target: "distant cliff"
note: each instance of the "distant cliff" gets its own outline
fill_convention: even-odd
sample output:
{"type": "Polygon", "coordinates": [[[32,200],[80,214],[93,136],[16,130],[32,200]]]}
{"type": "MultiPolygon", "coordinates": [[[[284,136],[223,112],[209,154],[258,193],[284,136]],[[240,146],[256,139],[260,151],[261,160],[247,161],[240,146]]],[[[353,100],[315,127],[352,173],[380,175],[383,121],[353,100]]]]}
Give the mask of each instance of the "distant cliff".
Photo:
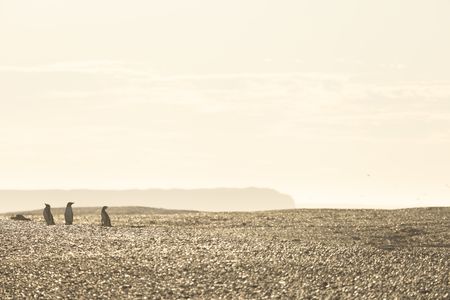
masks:
{"type": "Polygon", "coordinates": [[[41,207],[44,203],[48,203],[55,207],[61,207],[70,201],[75,202],[75,206],[100,206],[104,205],[113,206],[140,206],[184,210],[213,211],[254,211],[288,209],[295,208],[294,200],[288,195],[283,194],[271,189],[255,188],[236,189],[232,188],[218,188],[214,189],[157,189],[135,190],[15,190],[0,190],[0,208],[2,212],[31,210],[41,207]]]}

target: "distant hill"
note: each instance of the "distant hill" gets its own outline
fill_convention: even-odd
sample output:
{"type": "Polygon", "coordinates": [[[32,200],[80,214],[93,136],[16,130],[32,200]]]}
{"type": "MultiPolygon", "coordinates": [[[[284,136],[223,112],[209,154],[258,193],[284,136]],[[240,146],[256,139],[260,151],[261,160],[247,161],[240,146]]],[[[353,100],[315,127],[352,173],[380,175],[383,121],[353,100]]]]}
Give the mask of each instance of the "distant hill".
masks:
{"type": "Polygon", "coordinates": [[[43,203],[48,203],[54,207],[64,207],[67,202],[75,202],[75,207],[89,207],[106,205],[111,207],[130,206],[155,207],[159,208],[177,210],[214,211],[255,211],[289,209],[295,208],[294,200],[288,195],[283,194],[271,189],[255,188],[236,189],[232,188],[218,188],[214,189],[157,189],[135,190],[14,190],[0,190],[0,212],[27,211],[43,207],[43,203]]]}

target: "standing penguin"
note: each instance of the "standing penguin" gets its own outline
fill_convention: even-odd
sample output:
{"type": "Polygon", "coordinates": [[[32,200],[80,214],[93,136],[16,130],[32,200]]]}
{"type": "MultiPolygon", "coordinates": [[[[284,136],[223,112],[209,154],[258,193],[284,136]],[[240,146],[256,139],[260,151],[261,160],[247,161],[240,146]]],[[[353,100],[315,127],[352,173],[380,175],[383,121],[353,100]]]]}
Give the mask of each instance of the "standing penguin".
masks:
{"type": "Polygon", "coordinates": [[[47,225],[55,225],[54,219],[52,214],[51,212],[51,208],[49,204],[45,204],[45,208],[43,212],[43,215],[47,225]]]}
{"type": "Polygon", "coordinates": [[[102,208],[101,215],[101,222],[102,226],[107,227],[112,227],[110,218],[107,212],[106,213],[107,206],[105,206],[102,208]]]}
{"type": "Polygon", "coordinates": [[[73,223],[73,214],[72,205],[75,203],[71,202],[68,202],[66,207],[65,214],[65,224],[68,225],[72,225],[73,223]]]}

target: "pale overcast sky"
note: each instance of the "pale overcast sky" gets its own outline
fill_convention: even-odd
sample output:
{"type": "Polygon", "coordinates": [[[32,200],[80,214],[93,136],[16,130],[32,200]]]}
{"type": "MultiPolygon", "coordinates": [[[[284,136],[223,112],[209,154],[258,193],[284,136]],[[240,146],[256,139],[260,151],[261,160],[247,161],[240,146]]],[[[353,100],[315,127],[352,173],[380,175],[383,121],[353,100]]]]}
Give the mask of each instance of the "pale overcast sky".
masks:
{"type": "Polygon", "coordinates": [[[143,1],[81,0],[77,1],[57,0],[0,0],[0,188],[51,188],[244,187],[249,186],[272,187],[292,195],[300,207],[393,207],[450,205],[450,1],[383,0],[379,1],[344,0],[340,1],[194,0],[143,1]]]}

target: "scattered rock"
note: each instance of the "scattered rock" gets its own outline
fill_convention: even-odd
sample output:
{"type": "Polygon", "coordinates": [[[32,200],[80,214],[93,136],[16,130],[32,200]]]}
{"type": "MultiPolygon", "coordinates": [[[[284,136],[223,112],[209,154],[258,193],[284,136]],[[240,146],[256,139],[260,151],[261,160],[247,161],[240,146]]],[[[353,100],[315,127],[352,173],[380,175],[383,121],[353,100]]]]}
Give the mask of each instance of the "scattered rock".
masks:
{"type": "Polygon", "coordinates": [[[12,216],[11,218],[12,220],[21,221],[31,221],[31,219],[30,218],[26,218],[26,217],[20,214],[15,215],[17,216],[12,216]]]}
{"type": "Polygon", "coordinates": [[[0,299],[33,298],[55,299],[62,298],[113,299],[178,299],[182,298],[201,299],[346,299],[392,299],[444,299],[448,298],[450,261],[449,242],[450,210],[395,211],[345,210],[292,210],[258,213],[199,213],[164,215],[112,215],[113,221],[117,226],[106,230],[98,225],[98,215],[76,217],[73,226],[63,226],[63,214],[55,215],[57,226],[47,227],[44,222],[15,222],[0,216],[0,299]]]}

